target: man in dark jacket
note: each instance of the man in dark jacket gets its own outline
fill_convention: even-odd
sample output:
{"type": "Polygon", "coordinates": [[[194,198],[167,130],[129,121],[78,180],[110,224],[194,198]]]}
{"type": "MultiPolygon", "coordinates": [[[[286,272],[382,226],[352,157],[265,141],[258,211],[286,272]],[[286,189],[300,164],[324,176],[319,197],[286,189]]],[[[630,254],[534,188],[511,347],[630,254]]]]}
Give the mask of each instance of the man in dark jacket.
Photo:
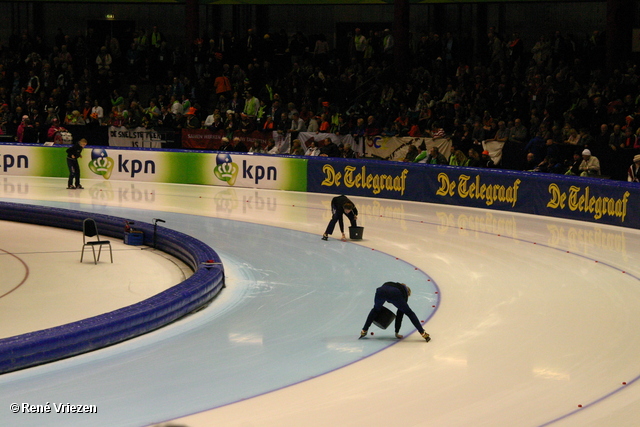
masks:
{"type": "Polygon", "coordinates": [[[431,337],[424,330],[416,315],[407,303],[408,299],[411,294],[411,290],[406,284],[394,282],[386,282],[376,290],[374,301],[374,305],[367,318],[360,335],[360,338],[366,336],[369,328],[382,308],[385,302],[389,302],[398,309],[395,320],[395,334],[398,339],[404,338],[399,333],[401,327],[403,316],[406,314],[414,326],[420,333],[422,337],[429,343],[431,337]]]}
{"type": "Polygon", "coordinates": [[[346,215],[349,219],[352,227],[357,227],[356,223],[358,211],[354,204],[346,196],[342,195],[333,198],[331,202],[332,217],[321,240],[328,240],[328,236],[333,233],[336,223],[338,223],[342,234],[342,241],[346,240],[344,229],[343,215],[346,215]]]}
{"type": "Polygon", "coordinates": [[[69,171],[68,185],[67,189],[84,189],[80,184],[80,170],[78,160],[78,158],[82,157],[81,154],[84,148],[87,144],[87,140],[83,138],[79,141],[75,143],[69,148],[66,150],[67,156],[67,163],[69,171]]]}
{"type": "Polygon", "coordinates": [[[341,157],[341,153],[340,149],[330,138],[326,138],[324,141],[325,146],[321,147],[319,156],[330,157],[341,157]]]}

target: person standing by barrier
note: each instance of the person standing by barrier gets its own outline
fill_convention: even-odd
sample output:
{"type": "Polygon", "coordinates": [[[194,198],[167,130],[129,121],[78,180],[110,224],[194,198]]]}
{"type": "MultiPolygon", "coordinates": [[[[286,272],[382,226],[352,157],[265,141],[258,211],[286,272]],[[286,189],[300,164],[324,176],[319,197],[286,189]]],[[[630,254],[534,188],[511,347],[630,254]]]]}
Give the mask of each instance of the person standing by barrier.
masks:
{"type": "Polygon", "coordinates": [[[83,138],[66,150],[67,154],[67,163],[69,170],[69,174],[68,185],[67,189],[84,189],[80,184],[80,170],[78,160],[82,156],[81,154],[84,148],[87,144],[87,140],[83,138]]]}
{"type": "Polygon", "coordinates": [[[358,211],[354,204],[346,196],[342,195],[333,198],[331,202],[332,217],[321,240],[328,240],[328,235],[332,234],[335,228],[336,223],[338,223],[342,234],[342,240],[345,241],[346,237],[344,231],[343,215],[346,215],[349,219],[352,227],[357,227],[356,223],[358,211]]]}
{"type": "Polygon", "coordinates": [[[371,310],[360,333],[360,338],[366,336],[369,328],[376,318],[376,317],[382,309],[385,302],[389,302],[398,309],[395,320],[395,336],[399,339],[404,337],[399,333],[402,323],[403,316],[406,314],[414,326],[420,333],[422,337],[429,343],[431,337],[426,333],[416,315],[408,304],[408,299],[411,294],[411,290],[405,283],[387,282],[376,289],[374,300],[374,306],[371,310]]]}

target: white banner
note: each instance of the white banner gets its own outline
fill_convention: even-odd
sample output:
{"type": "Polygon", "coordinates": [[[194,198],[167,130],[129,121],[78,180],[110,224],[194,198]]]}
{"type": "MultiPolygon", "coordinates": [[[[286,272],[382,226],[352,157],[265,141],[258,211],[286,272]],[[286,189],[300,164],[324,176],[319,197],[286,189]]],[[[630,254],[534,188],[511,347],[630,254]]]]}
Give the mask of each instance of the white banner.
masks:
{"type": "MultiPolygon", "coordinates": [[[[364,145],[362,139],[358,142],[349,134],[347,135],[339,135],[331,133],[301,132],[298,134],[298,138],[301,142],[305,152],[308,147],[306,142],[313,138],[317,142],[330,138],[336,145],[340,146],[346,144],[351,144],[352,150],[360,155],[364,155],[364,145]]],[[[323,146],[316,144],[320,147],[323,146]]]]}
{"type": "Polygon", "coordinates": [[[166,141],[162,139],[162,134],[152,129],[148,129],[143,127],[130,128],[109,126],[109,146],[126,147],[151,148],[162,148],[162,144],[166,142],[166,141]]]}
{"type": "Polygon", "coordinates": [[[405,158],[410,144],[419,147],[424,143],[426,147],[427,151],[433,146],[438,147],[439,152],[448,158],[452,141],[448,138],[442,138],[404,137],[390,137],[376,136],[367,138],[367,155],[387,160],[401,161],[405,158]]]}

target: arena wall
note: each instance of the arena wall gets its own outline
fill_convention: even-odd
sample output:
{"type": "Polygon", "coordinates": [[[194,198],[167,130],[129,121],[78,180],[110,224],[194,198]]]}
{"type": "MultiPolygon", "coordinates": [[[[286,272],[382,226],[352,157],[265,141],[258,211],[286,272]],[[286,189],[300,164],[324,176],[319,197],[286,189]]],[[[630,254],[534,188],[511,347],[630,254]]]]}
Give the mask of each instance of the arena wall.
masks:
{"type": "MultiPolygon", "coordinates": [[[[137,182],[162,182],[342,194],[464,206],[509,211],[579,220],[640,229],[640,218],[631,213],[640,211],[640,188],[637,184],[606,179],[492,169],[484,169],[361,159],[353,160],[318,157],[303,157],[176,150],[138,149],[114,147],[85,148],[85,155],[80,162],[82,176],[103,181],[118,180],[137,182]]],[[[66,177],[65,146],[47,147],[23,144],[0,144],[0,175],[51,176],[66,177]]]]}

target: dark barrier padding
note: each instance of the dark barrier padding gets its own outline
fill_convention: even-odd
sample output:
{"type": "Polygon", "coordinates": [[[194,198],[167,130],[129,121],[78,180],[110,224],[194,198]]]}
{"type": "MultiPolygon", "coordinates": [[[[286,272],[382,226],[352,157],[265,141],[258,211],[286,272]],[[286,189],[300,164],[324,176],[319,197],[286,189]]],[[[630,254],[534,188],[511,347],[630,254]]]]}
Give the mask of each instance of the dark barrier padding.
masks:
{"type": "MultiPolygon", "coordinates": [[[[166,325],[202,307],[212,300],[224,286],[224,270],[219,257],[213,249],[196,239],[181,233],[158,226],[155,244],[157,249],[175,256],[194,270],[194,274],[183,282],[144,301],[104,314],[57,327],[16,336],[0,340],[0,373],[5,373],[65,358],[111,345],[146,333],[166,325]],[[217,264],[204,267],[203,263],[212,260],[217,264]]],[[[83,220],[88,217],[95,219],[101,235],[123,239],[125,218],[56,208],[0,202],[0,220],[8,220],[82,231],[83,220]]],[[[135,228],[144,232],[146,245],[153,244],[153,225],[136,221],[135,228]]]]}
{"type": "Polygon", "coordinates": [[[309,157],[307,168],[308,177],[307,184],[309,192],[340,194],[384,198],[508,211],[578,220],[640,229],[640,217],[634,214],[640,210],[640,186],[636,183],[597,178],[560,175],[556,174],[461,167],[382,161],[365,161],[316,157],[309,157]]]}

